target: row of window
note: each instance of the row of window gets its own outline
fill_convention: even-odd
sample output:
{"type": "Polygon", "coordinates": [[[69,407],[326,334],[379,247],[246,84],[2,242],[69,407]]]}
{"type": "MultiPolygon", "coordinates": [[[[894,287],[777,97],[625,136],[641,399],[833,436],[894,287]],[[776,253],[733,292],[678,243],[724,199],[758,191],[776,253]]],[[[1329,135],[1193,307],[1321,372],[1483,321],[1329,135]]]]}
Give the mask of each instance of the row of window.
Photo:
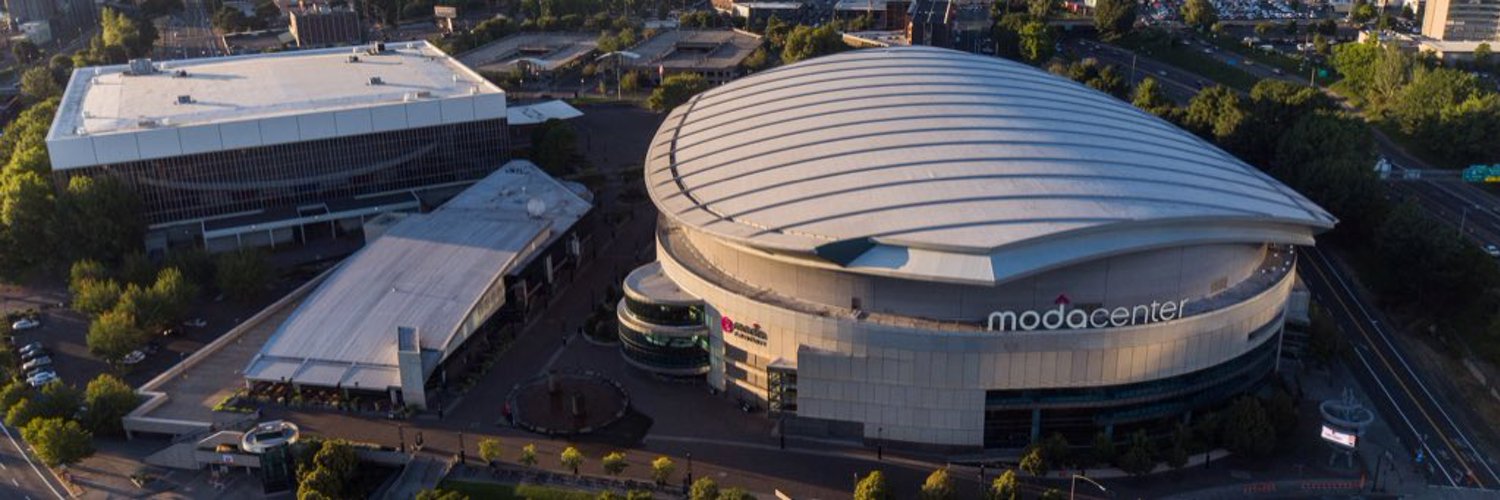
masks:
{"type": "Polygon", "coordinates": [[[667,370],[699,370],[708,368],[709,360],[706,336],[701,335],[689,337],[672,337],[649,334],[637,331],[622,324],[618,328],[622,352],[633,361],[645,366],[667,370]]]}
{"type": "Polygon", "coordinates": [[[633,316],[644,322],[664,326],[689,326],[702,325],[704,321],[704,309],[701,304],[688,306],[678,305],[663,305],[639,301],[626,294],[625,299],[626,310],[633,316]]]}

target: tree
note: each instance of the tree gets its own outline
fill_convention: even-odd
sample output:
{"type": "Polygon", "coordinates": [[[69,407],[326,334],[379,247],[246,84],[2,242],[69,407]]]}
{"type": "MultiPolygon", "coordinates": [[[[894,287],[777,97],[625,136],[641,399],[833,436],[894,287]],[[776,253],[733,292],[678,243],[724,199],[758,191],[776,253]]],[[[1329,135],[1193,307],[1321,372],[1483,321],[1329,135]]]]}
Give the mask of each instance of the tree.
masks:
{"type": "Polygon", "coordinates": [[[601,462],[603,470],[610,476],[618,476],[629,466],[625,454],[617,451],[607,454],[603,457],[601,462]]]}
{"type": "Polygon", "coordinates": [[[1265,21],[1255,24],[1254,31],[1257,36],[1265,36],[1269,34],[1275,27],[1272,23],[1265,21]]]}
{"type": "Polygon", "coordinates": [[[75,294],[79,293],[82,287],[86,282],[91,281],[106,280],[110,277],[108,271],[103,264],[96,260],[90,259],[83,259],[74,262],[70,267],[69,274],[69,292],[75,294]]]}
{"type": "Polygon", "coordinates": [[[528,444],[521,448],[521,454],[517,462],[527,467],[531,467],[535,465],[537,461],[536,456],[536,448],[534,444],[528,444]]]}
{"type": "Polygon", "coordinates": [[[91,354],[112,363],[118,361],[137,348],[145,341],[145,336],[137,326],[134,316],[129,312],[117,308],[99,315],[89,327],[86,337],[86,343],[91,354]]]}
{"type": "Polygon", "coordinates": [[[123,286],[136,285],[143,288],[151,285],[158,271],[155,264],[142,253],[138,251],[126,254],[117,267],[117,274],[123,286]]]}
{"type": "Polygon", "coordinates": [[[803,25],[797,25],[787,35],[781,58],[784,63],[789,64],[816,57],[840,52],[849,48],[842,40],[842,36],[832,24],[819,27],[810,27],[803,25]]]}
{"type": "Polygon", "coordinates": [[[1136,2],[1132,0],[1098,0],[1094,12],[1094,20],[1101,39],[1107,42],[1114,42],[1129,34],[1133,28],[1137,16],[1136,2]]]}
{"type": "Polygon", "coordinates": [[[19,63],[23,65],[32,63],[41,57],[41,51],[36,44],[28,40],[23,39],[13,44],[11,48],[12,54],[19,63]]]}
{"type": "Polygon", "coordinates": [[[558,119],[549,119],[536,129],[533,136],[532,156],[536,163],[546,171],[554,175],[564,175],[576,154],[577,135],[571,124],[558,119]]]}
{"type": "MultiPolygon", "coordinates": [[[[1346,230],[1363,235],[1372,235],[1383,218],[1385,202],[1381,182],[1371,167],[1374,163],[1374,142],[1368,126],[1358,118],[1332,113],[1320,112],[1302,116],[1283,133],[1266,168],[1267,172],[1341,218],[1346,230]]],[[[1398,275],[1406,268],[1392,269],[1398,275]]]]}
{"type": "Polygon", "coordinates": [[[1051,59],[1055,46],[1052,39],[1050,28],[1044,23],[1040,21],[1033,21],[1023,26],[1019,32],[1021,56],[1027,61],[1035,64],[1051,59]]]}
{"type": "Polygon", "coordinates": [[[889,500],[891,496],[882,472],[878,470],[873,470],[857,483],[853,496],[853,500],[889,500]]]}
{"type": "Polygon", "coordinates": [[[53,190],[43,176],[33,171],[18,171],[7,165],[4,178],[0,183],[0,222],[3,226],[8,264],[17,269],[27,269],[43,266],[53,261],[54,250],[53,237],[55,226],[53,206],[53,190]]]}
{"type": "Polygon", "coordinates": [[[703,477],[693,482],[691,486],[689,496],[690,500],[716,500],[720,493],[717,483],[708,477],[703,477]]]}
{"type": "Polygon", "coordinates": [[[1136,87],[1132,101],[1134,106],[1162,118],[1170,118],[1177,107],[1168,99],[1158,83],[1154,78],[1146,77],[1136,87]]]}
{"type": "Polygon", "coordinates": [[[123,435],[122,418],[138,405],[139,400],[133,389],[118,377],[106,373],[98,376],[87,385],[84,395],[84,405],[87,409],[83,416],[84,426],[97,435],[123,435]]]}
{"type": "Polygon", "coordinates": [[[675,464],[671,459],[665,456],[659,456],[651,462],[652,470],[652,477],[654,482],[659,485],[663,485],[668,483],[675,469],[675,464]]]}
{"type": "Polygon", "coordinates": [[[70,179],[58,208],[69,249],[73,252],[69,257],[115,261],[137,249],[144,236],[145,227],[140,200],[135,192],[123,182],[112,176],[87,177],[77,176],[70,179]]]}
{"type": "Polygon", "coordinates": [[[0,388],[0,412],[5,412],[22,399],[26,397],[31,393],[31,389],[24,381],[17,379],[12,379],[0,388]]]}
{"type": "Polygon", "coordinates": [[[1208,0],[1187,0],[1183,5],[1181,9],[1181,15],[1185,23],[1189,26],[1201,30],[1207,29],[1218,23],[1219,20],[1215,6],[1208,0]]]}
{"type": "Polygon", "coordinates": [[[1287,22],[1284,26],[1284,32],[1288,35],[1292,35],[1294,36],[1298,34],[1300,30],[1300,27],[1297,21],[1294,19],[1287,22]]]}
{"type": "Polygon", "coordinates": [[[1118,466],[1122,471],[1135,476],[1142,476],[1148,474],[1155,468],[1156,462],[1153,444],[1144,430],[1137,430],[1131,436],[1125,452],[1120,456],[1118,466]]]}
{"type": "Polygon", "coordinates": [[[502,450],[500,440],[486,437],[479,440],[478,447],[480,458],[488,464],[492,464],[499,460],[502,456],[502,450]]]}
{"type": "Polygon", "coordinates": [[[1043,476],[1048,470],[1048,465],[1042,448],[1039,444],[1033,443],[1024,450],[1019,465],[1020,469],[1034,476],[1043,476]]]}
{"type": "Polygon", "coordinates": [[[40,416],[39,406],[28,397],[23,397],[10,406],[5,414],[5,423],[12,427],[21,428],[40,416]]]}
{"type": "Polygon", "coordinates": [[[270,269],[261,253],[251,250],[243,250],[221,254],[216,264],[216,281],[219,288],[227,296],[235,300],[246,301],[253,298],[263,291],[270,276],[270,269]]]}
{"type": "Polygon", "coordinates": [[[1275,430],[1259,400],[1246,396],[1235,401],[1228,411],[1224,432],[1224,447],[1232,453],[1253,457],[1266,457],[1273,451],[1275,443],[1275,430]]]}
{"type": "Polygon", "coordinates": [[[168,327],[173,323],[170,314],[170,306],[165,298],[149,289],[132,284],[125,287],[114,310],[130,314],[135,320],[135,325],[146,333],[160,331],[168,327]]]}
{"type": "Polygon", "coordinates": [[[1186,424],[1178,423],[1170,439],[1169,445],[1164,454],[1164,459],[1167,464],[1174,469],[1179,469],[1185,465],[1188,461],[1190,450],[1192,433],[1190,428],[1186,424]]]}
{"type": "Polygon", "coordinates": [[[1063,435],[1059,433],[1053,433],[1042,441],[1041,446],[1047,469],[1056,469],[1066,467],[1070,462],[1070,456],[1071,446],[1063,435]]]}
{"type": "Polygon", "coordinates": [[[320,467],[316,467],[301,475],[297,492],[298,500],[315,500],[343,498],[341,492],[344,488],[343,482],[330,470],[320,467]]]}
{"type": "Polygon", "coordinates": [[[76,388],[60,381],[55,380],[43,386],[37,395],[31,400],[36,406],[36,410],[39,416],[46,417],[73,418],[77,413],[79,408],[84,402],[83,393],[76,388]]]}
{"type": "Polygon", "coordinates": [[[1472,55],[1474,64],[1477,68],[1486,69],[1490,66],[1493,53],[1491,46],[1488,42],[1481,42],[1476,47],[1472,55]]]}
{"type": "Polygon", "coordinates": [[[949,500],[955,497],[955,486],[952,479],[949,476],[947,467],[935,469],[927,478],[921,488],[919,496],[922,500],[949,500]]]}
{"type": "Polygon", "coordinates": [[[469,500],[468,496],[458,492],[450,490],[436,489],[420,490],[415,497],[416,500],[469,500]]]}
{"type": "Polygon", "coordinates": [[[1027,13],[1034,19],[1040,21],[1045,21],[1050,15],[1054,6],[1053,0],[1027,0],[1027,13]]]}
{"type": "Polygon", "coordinates": [[[58,417],[34,419],[21,429],[23,437],[30,443],[37,457],[44,463],[50,467],[75,464],[94,453],[91,434],[80,426],[77,422],[58,417]]]}
{"type": "Polygon", "coordinates": [[[1239,151],[1241,133],[1246,120],[1246,114],[1241,105],[1239,97],[1231,90],[1218,84],[1202,90],[1190,100],[1183,119],[1185,127],[1233,152],[1239,151]]]}
{"type": "Polygon", "coordinates": [[[123,55],[127,58],[141,57],[149,54],[157,38],[156,30],[150,23],[138,21],[112,8],[105,8],[101,13],[101,41],[105,47],[120,47],[124,51],[123,55]]]}
{"type": "Polygon", "coordinates": [[[149,290],[162,304],[164,317],[168,323],[174,323],[182,319],[192,301],[198,294],[197,286],[187,279],[182,272],[175,268],[167,267],[159,271],[156,279],[149,290]]]}
{"type": "Polygon", "coordinates": [[[33,101],[40,101],[61,95],[62,91],[49,68],[42,66],[33,66],[25,71],[22,75],[20,85],[20,93],[33,101]]]}
{"type": "Polygon", "coordinates": [[[88,280],[78,285],[78,290],[73,294],[72,308],[91,317],[95,317],[115,307],[119,300],[122,293],[121,287],[113,280],[88,280]]]}
{"type": "Polygon", "coordinates": [[[736,487],[731,487],[720,492],[717,498],[719,500],[755,500],[755,497],[751,495],[743,489],[736,487]]]}
{"type": "Polygon", "coordinates": [[[560,454],[560,464],[566,468],[571,469],[576,476],[579,472],[579,468],[584,460],[582,453],[574,447],[568,445],[560,454]]]}
{"type": "Polygon", "coordinates": [[[357,474],[359,460],[353,447],[346,441],[336,439],[324,441],[318,451],[313,458],[313,463],[316,467],[328,470],[343,484],[348,484],[357,474]]]}
{"type": "Polygon", "coordinates": [[[1008,469],[994,479],[986,493],[986,500],[1017,500],[1019,497],[1019,484],[1014,470],[1008,469]]]}
{"type": "MultiPolygon", "coordinates": [[[[771,62],[769,61],[770,53],[764,46],[757,48],[752,54],[742,61],[741,66],[751,72],[762,70],[770,66],[771,62]]],[[[775,20],[774,16],[772,19],[775,20]]]]}
{"type": "Polygon", "coordinates": [[[1322,33],[1314,34],[1313,41],[1314,52],[1321,55],[1328,55],[1330,52],[1330,45],[1326,37],[1322,33]]]}
{"type": "Polygon", "coordinates": [[[681,104],[685,103],[694,96],[708,89],[710,84],[701,76],[695,73],[680,73],[667,77],[652,93],[647,102],[650,109],[657,111],[669,111],[681,104]]]}
{"type": "Polygon", "coordinates": [[[1095,435],[1090,453],[1093,459],[1098,463],[1103,464],[1112,463],[1116,457],[1116,448],[1113,440],[1106,432],[1100,432],[1095,435]]]}

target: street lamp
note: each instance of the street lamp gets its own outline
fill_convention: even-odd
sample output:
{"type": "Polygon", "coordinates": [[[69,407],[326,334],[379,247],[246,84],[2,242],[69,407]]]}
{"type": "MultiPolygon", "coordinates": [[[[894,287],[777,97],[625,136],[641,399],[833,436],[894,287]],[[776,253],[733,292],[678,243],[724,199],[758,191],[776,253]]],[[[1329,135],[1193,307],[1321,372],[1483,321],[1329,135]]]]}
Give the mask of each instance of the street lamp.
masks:
{"type": "Polygon", "coordinates": [[[616,60],[615,69],[617,80],[617,99],[622,99],[622,90],[620,85],[621,79],[621,68],[623,61],[619,58],[624,57],[632,60],[641,58],[639,54],[628,51],[613,51],[596,57],[594,61],[600,61],[614,56],[616,60]]]}
{"type": "Polygon", "coordinates": [[[1074,474],[1073,473],[1070,482],[1069,500],[1073,500],[1076,490],[1076,483],[1078,479],[1082,479],[1107,494],[1112,494],[1107,488],[1084,475],[1074,474]]]}

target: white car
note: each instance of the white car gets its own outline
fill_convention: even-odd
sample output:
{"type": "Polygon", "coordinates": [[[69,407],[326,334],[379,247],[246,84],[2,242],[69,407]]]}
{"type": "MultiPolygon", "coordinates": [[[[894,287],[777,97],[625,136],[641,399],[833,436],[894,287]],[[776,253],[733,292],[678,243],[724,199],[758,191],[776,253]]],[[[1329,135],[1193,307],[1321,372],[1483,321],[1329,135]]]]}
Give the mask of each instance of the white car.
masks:
{"type": "Polygon", "coordinates": [[[33,329],[38,327],[41,325],[39,321],[31,318],[24,318],[17,321],[12,324],[12,329],[17,331],[33,329]]]}
{"type": "Polygon", "coordinates": [[[55,380],[59,380],[58,376],[53,371],[45,371],[41,372],[38,372],[27,379],[28,384],[35,388],[39,388],[55,380]]]}
{"type": "Polygon", "coordinates": [[[1500,248],[1493,244],[1487,244],[1484,248],[1485,252],[1492,257],[1500,258],[1500,248]]]}
{"type": "Polygon", "coordinates": [[[204,319],[200,318],[194,318],[183,323],[184,325],[189,327],[200,328],[204,327],[208,324],[204,319]]]}
{"type": "Polygon", "coordinates": [[[39,368],[48,367],[52,365],[52,361],[49,357],[43,356],[27,362],[22,365],[22,370],[28,372],[32,371],[39,368]]]}
{"type": "Polygon", "coordinates": [[[135,350],[128,354],[121,360],[122,364],[129,365],[137,364],[144,360],[146,356],[145,353],[139,350],[135,350]]]}

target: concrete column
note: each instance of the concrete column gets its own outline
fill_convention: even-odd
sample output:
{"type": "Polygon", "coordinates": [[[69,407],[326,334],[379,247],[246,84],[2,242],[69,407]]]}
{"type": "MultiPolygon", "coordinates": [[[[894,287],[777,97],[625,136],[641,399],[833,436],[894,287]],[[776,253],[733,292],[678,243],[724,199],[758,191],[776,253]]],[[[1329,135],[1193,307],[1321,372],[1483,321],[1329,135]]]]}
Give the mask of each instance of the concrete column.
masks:
{"type": "Polygon", "coordinates": [[[1033,410],[1031,430],[1031,442],[1038,442],[1041,437],[1041,410],[1037,408],[1033,410]]]}

